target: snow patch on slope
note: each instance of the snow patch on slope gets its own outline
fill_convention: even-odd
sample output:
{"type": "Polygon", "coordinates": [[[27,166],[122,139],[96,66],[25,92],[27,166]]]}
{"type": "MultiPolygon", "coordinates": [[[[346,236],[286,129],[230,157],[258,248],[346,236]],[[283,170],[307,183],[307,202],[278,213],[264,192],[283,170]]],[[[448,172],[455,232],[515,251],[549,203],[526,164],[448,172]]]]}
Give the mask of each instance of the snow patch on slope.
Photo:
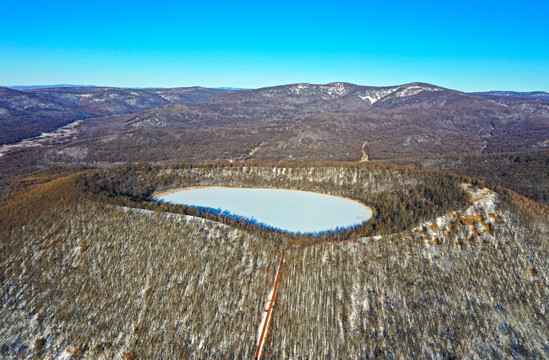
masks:
{"type": "Polygon", "coordinates": [[[289,95],[312,96],[325,100],[336,100],[346,96],[354,96],[371,105],[388,96],[393,95],[396,97],[403,97],[416,95],[424,91],[440,91],[444,89],[438,87],[420,84],[377,88],[375,87],[362,87],[340,82],[336,82],[323,85],[317,85],[305,83],[294,84],[283,90],[276,88],[269,89],[263,96],[267,98],[285,94],[289,95]],[[281,93],[281,91],[287,91],[287,93],[281,93]]]}
{"type": "Polygon", "coordinates": [[[327,85],[323,85],[321,88],[329,94],[332,97],[336,96],[334,97],[338,98],[346,95],[349,93],[349,89],[342,83],[332,83],[327,85]]]}
{"type": "Polygon", "coordinates": [[[394,93],[396,97],[401,97],[412,96],[420,93],[424,91],[441,91],[442,89],[440,88],[423,86],[415,85],[411,85],[400,89],[394,93]]]}
{"type": "Polygon", "coordinates": [[[304,89],[309,89],[309,85],[307,84],[298,84],[291,86],[289,89],[292,94],[295,94],[300,95],[304,89]]]}
{"type": "Polygon", "coordinates": [[[468,184],[462,184],[462,187],[469,193],[473,204],[467,209],[450,213],[439,217],[432,221],[424,222],[411,231],[428,245],[437,245],[449,241],[453,242],[459,245],[466,243],[474,243],[478,241],[489,243],[494,241],[493,230],[492,230],[496,223],[501,222],[501,215],[497,215],[497,208],[498,198],[496,193],[486,188],[475,188],[468,184]]]}
{"type": "Polygon", "coordinates": [[[366,91],[357,95],[358,97],[364,101],[369,102],[371,106],[372,105],[376,102],[385,97],[395,92],[397,88],[387,88],[389,89],[372,90],[366,91]]]}

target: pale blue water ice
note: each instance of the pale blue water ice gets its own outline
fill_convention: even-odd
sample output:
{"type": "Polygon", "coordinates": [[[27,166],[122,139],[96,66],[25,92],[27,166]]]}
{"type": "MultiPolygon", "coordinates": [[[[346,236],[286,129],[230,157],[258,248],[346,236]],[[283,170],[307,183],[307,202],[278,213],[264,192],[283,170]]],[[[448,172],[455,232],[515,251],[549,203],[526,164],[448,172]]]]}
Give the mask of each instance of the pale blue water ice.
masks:
{"type": "Polygon", "coordinates": [[[226,211],[232,216],[243,217],[252,222],[294,233],[316,233],[328,231],[338,228],[346,228],[358,225],[368,220],[372,214],[371,209],[355,201],[349,199],[310,192],[279,189],[253,188],[206,187],[186,189],[176,192],[160,196],[156,199],[169,203],[217,209],[221,212],[226,211]]]}

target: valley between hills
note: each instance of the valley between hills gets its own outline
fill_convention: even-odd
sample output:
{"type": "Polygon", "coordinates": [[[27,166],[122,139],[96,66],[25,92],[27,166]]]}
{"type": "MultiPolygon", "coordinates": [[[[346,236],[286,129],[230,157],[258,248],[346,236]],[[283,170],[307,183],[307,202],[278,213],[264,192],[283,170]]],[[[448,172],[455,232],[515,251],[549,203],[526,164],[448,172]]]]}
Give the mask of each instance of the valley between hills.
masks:
{"type": "Polygon", "coordinates": [[[150,89],[85,88],[0,89],[0,294],[0,358],[78,359],[241,358],[281,359],[285,358],[346,359],[387,358],[545,358],[549,356],[549,100],[545,93],[465,93],[421,83],[379,88],[342,83],[296,84],[249,90],[225,90],[200,88],[150,89]],[[301,235],[270,229],[216,211],[155,201],[154,194],[173,189],[206,185],[292,189],[344,197],[373,208],[373,218],[359,226],[317,235],[301,235]]]}

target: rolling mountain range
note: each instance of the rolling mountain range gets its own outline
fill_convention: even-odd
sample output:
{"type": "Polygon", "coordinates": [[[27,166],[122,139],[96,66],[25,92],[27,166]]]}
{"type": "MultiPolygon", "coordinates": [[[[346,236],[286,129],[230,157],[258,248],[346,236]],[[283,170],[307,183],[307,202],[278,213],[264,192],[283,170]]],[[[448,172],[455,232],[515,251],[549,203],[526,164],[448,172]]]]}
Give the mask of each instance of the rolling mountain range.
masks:
{"type": "Polygon", "coordinates": [[[489,91],[487,92],[474,92],[474,94],[485,96],[498,96],[505,97],[526,98],[530,98],[549,99],[549,93],[542,91],[526,92],[504,91],[489,91]]]}
{"type": "Polygon", "coordinates": [[[533,92],[525,93],[513,92],[491,91],[493,92],[479,93],[473,93],[479,96],[490,101],[518,110],[540,115],[545,117],[549,117],[549,93],[543,92],[533,92]]]}
{"type": "Polygon", "coordinates": [[[0,124],[4,143],[50,131],[77,119],[84,120],[74,124],[59,136],[0,147],[0,164],[6,173],[30,171],[52,165],[101,166],[129,162],[143,162],[280,161],[316,162],[337,161],[397,161],[408,163],[423,158],[465,154],[493,154],[549,150],[549,129],[548,102],[541,93],[516,94],[507,92],[470,94],[423,83],[416,83],[386,87],[371,87],[339,82],[322,85],[301,83],[249,90],[232,91],[202,88],[148,89],[126,89],[91,87],[75,87],[25,90],[0,89],[0,124]]]}
{"type": "Polygon", "coordinates": [[[383,160],[414,157],[427,154],[484,153],[533,150],[547,148],[549,137],[549,118],[496,103],[482,97],[419,83],[383,88],[364,87],[343,83],[323,85],[297,84],[230,93],[198,103],[173,103],[151,108],[135,114],[116,118],[99,118],[83,123],[76,143],[67,146],[75,153],[87,152],[86,161],[124,161],[128,153],[132,153],[130,161],[197,161],[238,160],[279,161],[283,160],[314,161],[358,161],[366,154],[370,160],[383,160]]]}
{"type": "Polygon", "coordinates": [[[97,87],[74,87],[36,88],[26,89],[22,91],[0,87],[0,143],[13,143],[25,138],[36,136],[43,132],[51,131],[72,121],[99,116],[114,115],[135,113],[147,109],[170,103],[191,103],[200,102],[227,92],[223,90],[211,89],[197,87],[187,88],[161,89],[128,89],[97,87]]]}

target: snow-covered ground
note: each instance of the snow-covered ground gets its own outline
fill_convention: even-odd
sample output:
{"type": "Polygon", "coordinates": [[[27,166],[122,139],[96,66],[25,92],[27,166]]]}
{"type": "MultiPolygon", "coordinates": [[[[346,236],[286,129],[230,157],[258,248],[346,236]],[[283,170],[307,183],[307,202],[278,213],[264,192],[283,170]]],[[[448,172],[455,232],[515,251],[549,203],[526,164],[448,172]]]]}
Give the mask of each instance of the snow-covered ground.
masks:
{"type": "Polygon", "coordinates": [[[443,238],[447,240],[453,238],[449,233],[455,231],[459,228],[463,234],[457,238],[462,238],[471,239],[471,237],[483,239],[485,241],[493,239],[492,228],[496,223],[501,221],[501,216],[497,214],[496,207],[497,209],[498,198],[496,193],[486,188],[475,188],[468,184],[462,184],[462,186],[470,195],[473,204],[468,208],[462,211],[458,211],[443,215],[432,221],[426,222],[417,227],[412,230],[413,233],[420,236],[427,244],[433,245],[439,243],[443,238]]]}

